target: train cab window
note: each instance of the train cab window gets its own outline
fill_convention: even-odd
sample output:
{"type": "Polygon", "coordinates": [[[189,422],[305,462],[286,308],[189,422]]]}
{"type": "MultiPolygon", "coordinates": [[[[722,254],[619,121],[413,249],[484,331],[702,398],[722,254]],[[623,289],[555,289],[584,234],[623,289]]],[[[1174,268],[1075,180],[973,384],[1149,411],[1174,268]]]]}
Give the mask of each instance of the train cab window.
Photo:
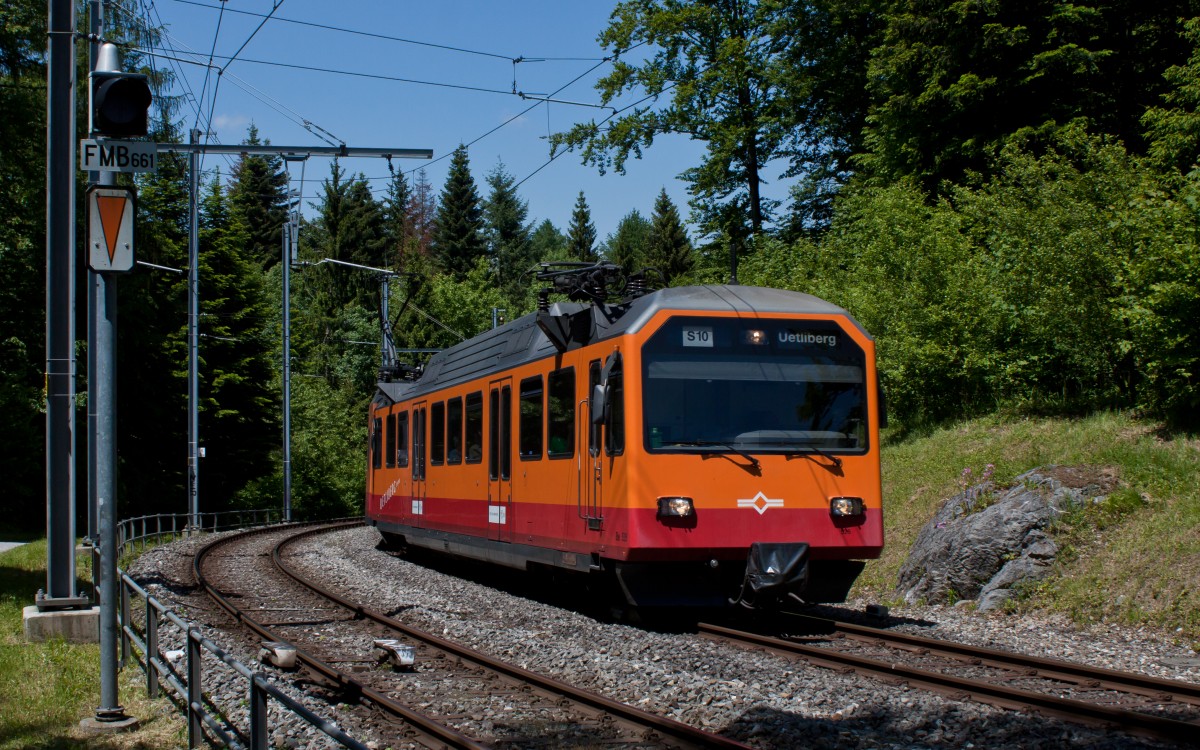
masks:
{"type": "Polygon", "coordinates": [[[575,372],[573,366],[553,371],[549,374],[547,381],[547,445],[549,458],[564,458],[574,456],[575,396],[575,372]]]}
{"type": "Polygon", "coordinates": [[[396,464],[399,467],[407,467],[409,462],[408,459],[408,411],[397,413],[397,431],[396,464]]]}
{"type": "Polygon", "coordinates": [[[372,423],[370,448],[372,455],[372,465],[374,469],[378,469],[382,468],[382,441],[383,423],[381,418],[373,418],[372,423]]]}
{"type": "Polygon", "coordinates": [[[467,395],[465,409],[465,442],[466,448],[465,459],[466,463],[480,463],[482,459],[483,433],[483,400],[481,392],[475,392],[467,395]]]}
{"type": "Polygon", "coordinates": [[[430,444],[430,465],[440,465],[444,462],[446,441],[445,402],[437,402],[432,405],[430,411],[431,429],[430,444]]]}
{"type": "Polygon", "coordinates": [[[686,452],[702,451],[795,454],[820,453],[861,453],[867,451],[865,353],[834,320],[803,320],[682,317],[670,320],[652,336],[642,349],[643,441],[649,451],[686,452]]]}
{"type": "Polygon", "coordinates": [[[611,369],[608,380],[609,386],[609,416],[605,423],[605,450],[608,455],[619,455],[624,452],[625,440],[623,378],[623,369],[622,360],[618,358],[611,369]]]}
{"type": "Polygon", "coordinates": [[[521,460],[540,460],[543,452],[543,389],[541,375],[521,380],[519,402],[520,406],[519,427],[519,453],[521,460]]]}
{"type": "Polygon", "coordinates": [[[396,451],[395,449],[396,443],[396,415],[393,413],[389,413],[386,418],[385,441],[385,464],[387,468],[395,468],[396,451]]]}
{"type": "Polygon", "coordinates": [[[447,464],[458,464],[462,462],[463,454],[463,406],[462,397],[447,400],[447,464]]]}

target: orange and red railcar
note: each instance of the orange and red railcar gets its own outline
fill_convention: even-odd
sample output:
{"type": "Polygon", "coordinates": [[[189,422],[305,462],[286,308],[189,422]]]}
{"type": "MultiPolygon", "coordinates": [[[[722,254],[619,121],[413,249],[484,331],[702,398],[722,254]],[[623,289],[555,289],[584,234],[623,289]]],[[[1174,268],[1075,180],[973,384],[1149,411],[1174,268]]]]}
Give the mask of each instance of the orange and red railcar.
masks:
{"type": "Polygon", "coordinates": [[[630,606],[746,604],[771,607],[790,595],[809,602],[842,601],[867,560],[879,556],[883,543],[879,450],[880,402],[873,340],[844,310],[807,294],[732,285],[667,288],[621,302],[557,303],[440,352],[415,379],[380,383],[371,405],[366,510],[367,520],[391,541],[522,569],[537,565],[574,571],[612,588],[630,606]]]}

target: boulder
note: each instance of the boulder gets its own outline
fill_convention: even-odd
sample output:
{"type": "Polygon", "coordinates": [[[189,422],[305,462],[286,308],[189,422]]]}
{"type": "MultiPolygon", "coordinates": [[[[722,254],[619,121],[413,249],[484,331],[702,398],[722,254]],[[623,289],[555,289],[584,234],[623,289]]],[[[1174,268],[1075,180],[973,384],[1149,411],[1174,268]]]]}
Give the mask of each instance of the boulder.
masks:
{"type": "Polygon", "coordinates": [[[1039,581],[1051,573],[1058,547],[1045,531],[1062,513],[1090,501],[1088,494],[1099,489],[1092,485],[1081,489],[1067,487],[1055,477],[1057,466],[1021,474],[1012,488],[998,489],[989,482],[970,488],[946,501],[918,535],[906,562],[901,568],[897,592],[909,603],[952,603],[958,600],[976,599],[981,611],[1004,605],[1018,587],[1039,581]]]}

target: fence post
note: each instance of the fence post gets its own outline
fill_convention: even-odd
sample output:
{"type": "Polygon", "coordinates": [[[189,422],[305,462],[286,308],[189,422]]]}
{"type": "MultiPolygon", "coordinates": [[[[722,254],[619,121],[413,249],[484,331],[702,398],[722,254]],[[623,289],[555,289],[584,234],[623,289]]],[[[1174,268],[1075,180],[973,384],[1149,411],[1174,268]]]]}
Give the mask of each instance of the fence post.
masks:
{"type": "Polygon", "coordinates": [[[250,750],[268,750],[269,746],[268,729],[268,694],[263,685],[259,683],[261,676],[255,673],[250,680],[250,750]]]}
{"type": "Polygon", "coordinates": [[[147,695],[150,700],[158,697],[159,689],[159,676],[153,660],[158,657],[159,646],[158,637],[158,614],[157,609],[152,603],[148,596],[145,604],[146,614],[145,630],[146,640],[146,658],[147,695]]]}
{"type": "Polygon", "coordinates": [[[188,747],[193,748],[199,746],[203,740],[201,713],[203,702],[201,667],[202,652],[200,641],[201,635],[195,625],[190,625],[187,632],[187,653],[188,725],[188,747]]]}
{"type": "Polygon", "coordinates": [[[119,625],[118,632],[120,636],[121,648],[121,655],[119,663],[119,668],[124,668],[130,656],[131,650],[131,644],[125,628],[130,625],[131,620],[130,613],[131,612],[129,591],[126,586],[122,585],[118,587],[120,591],[119,625]]]}

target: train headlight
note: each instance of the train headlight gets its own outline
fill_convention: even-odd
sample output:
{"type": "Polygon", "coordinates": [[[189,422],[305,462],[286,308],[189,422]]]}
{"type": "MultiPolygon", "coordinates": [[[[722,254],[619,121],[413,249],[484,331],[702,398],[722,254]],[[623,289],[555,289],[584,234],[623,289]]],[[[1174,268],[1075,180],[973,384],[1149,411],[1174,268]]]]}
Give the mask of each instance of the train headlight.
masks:
{"type": "Polygon", "coordinates": [[[862,499],[857,497],[835,497],[830,500],[830,512],[833,517],[849,517],[862,515],[864,511],[864,504],[862,499]]]}
{"type": "Polygon", "coordinates": [[[693,515],[694,509],[692,497],[661,497],[657,499],[659,517],[689,517],[693,515]]]}

